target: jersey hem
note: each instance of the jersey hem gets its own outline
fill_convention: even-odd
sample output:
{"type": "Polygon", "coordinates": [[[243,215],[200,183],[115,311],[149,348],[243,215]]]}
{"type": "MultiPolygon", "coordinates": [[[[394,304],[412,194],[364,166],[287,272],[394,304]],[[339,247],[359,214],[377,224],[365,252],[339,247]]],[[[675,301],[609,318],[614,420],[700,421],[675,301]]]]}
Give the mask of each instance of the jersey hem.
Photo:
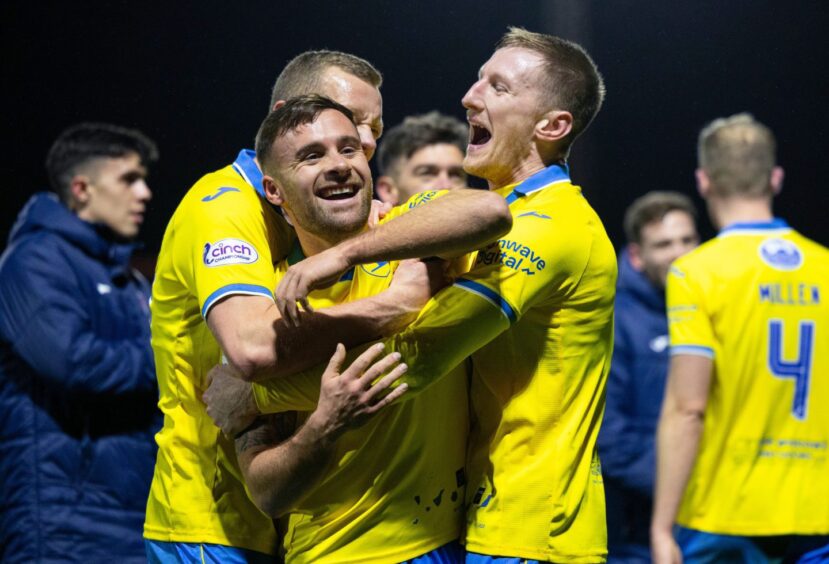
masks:
{"type": "Polygon", "coordinates": [[[700,526],[694,523],[694,521],[684,522],[677,521],[677,524],[687,529],[713,534],[751,537],[770,536],[779,536],[794,535],[798,536],[821,535],[829,535],[829,523],[817,524],[810,526],[795,526],[767,527],[769,528],[759,527],[755,524],[735,524],[730,520],[727,525],[721,523],[717,523],[711,526],[700,526]]]}
{"type": "Polygon", "coordinates": [[[469,552],[472,552],[497,557],[504,557],[521,558],[565,563],[586,564],[603,563],[607,561],[607,554],[606,550],[599,552],[582,553],[578,554],[568,553],[567,554],[556,551],[547,551],[532,549],[524,547],[518,547],[499,545],[484,545],[473,542],[469,544],[468,540],[464,548],[469,552]]]}
{"type": "MultiPolygon", "coordinates": [[[[459,535],[455,534],[447,537],[441,540],[430,541],[419,547],[414,547],[410,550],[401,551],[394,554],[385,554],[368,556],[364,554],[359,555],[359,561],[363,564],[385,564],[389,562],[402,562],[424,556],[430,552],[459,539],[459,535]]],[[[288,551],[285,556],[286,561],[290,561],[299,564],[321,562],[327,564],[346,564],[355,562],[354,556],[345,555],[335,558],[328,556],[318,556],[308,559],[304,559],[300,556],[293,554],[288,551]]]]}
{"type": "Polygon", "coordinates": [[[232,539],[222,536],[218,536],[213,533],[208,534],[202,533],[170,532],[154,531],[146,526],[144,526],[143,538],[148,540],[173,543],[200,543],[215,544],[237,548],[251,550],[275,556],[277,553],[277,541],[275,533],[273,536],[274,540],[273,544],[269,545],[254,541],[250,541],[242,539],[232,539]]]}

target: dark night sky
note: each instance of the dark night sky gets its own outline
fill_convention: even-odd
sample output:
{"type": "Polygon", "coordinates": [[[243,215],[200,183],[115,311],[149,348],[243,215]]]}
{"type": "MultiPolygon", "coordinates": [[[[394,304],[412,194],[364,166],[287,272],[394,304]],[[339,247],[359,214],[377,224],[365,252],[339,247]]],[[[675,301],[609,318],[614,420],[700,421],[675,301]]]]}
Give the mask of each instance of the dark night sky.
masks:
{"type": "MultiPolygon", "coordinates": [[[[50,143],[64,127],[83,120],[109,121],[139,128],[159,142],[162,157],[149,177],[155,194],[142,236],[148,252],[157,251],[166,222],[185,191],[200,175],[228,164],[243,145],[248,147],[267,108],[272,81],[287,59],[308,48],[336,48],[367,57],[384,73],[385,122],[389,128],[408,114],[437,109],[463,117],[460,99],[508,24],[585,41],[607,82],[608,102],[587,134],[577,143],[571,162],[573,175],[602,217],[615,244],[621,243],[622,212],[633,198],[651,189],[674,189],[693,195],[696,134],[712,118],[747,110],[772,127],[779,139],[779,161],[787,172],[785,189],[776,210],[809,237],[829,245],[829,229],[824,218],[829,205],[829,110],[829,51],[825,37],[829,13],[826,2],[741,0],[725,2],[665,1],[442,0],[289,3],[262,0],[243,2],[2,2],[1,22],[4,129],[9,140],[2,154],[4,187],[0,237],[4,243],[17,211],[31,194],[47,185],[42,163],[50,143]],[[586,20],[567,20],[568,9],[587,12],[586,20]]],[[[710,237],[712,228],[703,221],[703,232],[710,237]]]]}

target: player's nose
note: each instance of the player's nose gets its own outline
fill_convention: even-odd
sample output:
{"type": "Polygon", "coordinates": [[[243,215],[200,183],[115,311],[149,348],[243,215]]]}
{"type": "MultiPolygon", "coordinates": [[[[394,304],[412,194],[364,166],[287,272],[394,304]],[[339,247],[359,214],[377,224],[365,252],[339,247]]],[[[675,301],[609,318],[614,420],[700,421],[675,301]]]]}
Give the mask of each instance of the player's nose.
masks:
{"type": "Polygon", "coordinates": [[[367,160],[371,160],[377,147],[377,143],[370,127],[366,125],[362,125],[357,127],[362,148],[366,156],[367,160]]]}
{"type": "Polygon", "coordinates": [[[461,100],[463,106],[468,110],[477,111],[481,111],[480,94],[480,89],[483,82],[484,81],[480,80],[472,84],[461,100]]]}

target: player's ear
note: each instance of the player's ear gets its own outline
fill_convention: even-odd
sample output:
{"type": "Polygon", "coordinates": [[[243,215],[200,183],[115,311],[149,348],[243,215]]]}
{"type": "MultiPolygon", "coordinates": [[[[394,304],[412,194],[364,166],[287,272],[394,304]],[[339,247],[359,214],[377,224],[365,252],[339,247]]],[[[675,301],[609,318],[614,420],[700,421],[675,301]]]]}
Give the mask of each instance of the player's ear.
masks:
{"type": "Polygon", "coordinates": [[[703,169],[699,168],[695,171],[698,192],[703,199],[707,198],[710,194],[711,190],[711,184],[710,179],[707,174],[703,169]]]}
{"type": "Polygon", "coordinates": [[[540,141],[548,143],[553,143],[558,142],[565,138],[572,131],[573,123],[573,116],[569,111],[556,110],[545,113],[543,117],[536,125],[534,131],[535,138],[540,141]]]}
{"type": "Polygon", "coordinates": [[[776,166],[772,170],[770,180],[773,195],[777,196],[782,190],[785,173],[782,167],[776,166]]]}
{"type": "Polygon", "coordinates": [[[283,206],[284,198],[281,187],[275,179],[267,175],[264,175],[262,181],[266,199],[271,203],[277,206],[283,206]]]}
{"type": "Polygon", "coordinates": [[[636,243],[629,243],[627,247],[628,254],[630,262],[634,269],[640,272],[643,270],[644,264],[641,255],[641,246],[636,243]]]}
{"type": "Polygon", "coordinates": [[[386,203],[390,203],[397,206],[399,198],[399,192],[392,177],[384,175],[377,179],[375,187],[377,194],[380,200],[386,203]]]}
{"type": "Polygon", "coordinates": [[[70,181],[69,190],[72,200],[70,204],[70,208],[76,211],[86,206],[90,198],[90,187],[91,181],[89,177],[85,175],[78,174],[73,176],[70,181]]]}
{"type": "Polygon", "coordinates": [[[274,111],[285,105],[286,101],[287,100],[277,100],[271,109],[271,111],[274,111]]]}

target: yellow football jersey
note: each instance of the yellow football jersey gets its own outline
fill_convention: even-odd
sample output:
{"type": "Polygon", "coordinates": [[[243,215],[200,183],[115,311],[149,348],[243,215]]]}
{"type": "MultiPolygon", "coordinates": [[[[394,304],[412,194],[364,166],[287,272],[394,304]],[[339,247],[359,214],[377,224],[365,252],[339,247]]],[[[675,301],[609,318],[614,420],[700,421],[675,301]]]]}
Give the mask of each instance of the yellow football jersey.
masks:
{"type": "Polygon", "coordinates": [[[563,562],[597,562],[606,555],[604,493],[595,445],[604,404],[604,392],[612,346],[612,314],[616,274],[615,254],[600,221],[562,167],[552,166],[522,183],[498,190],[509,201],[514,221],[511,233],[479,252],[473,270],[430,300],[413,325],[389,341],[389,348],[400,351],[410,368],[405,379],[412,386],[408,395],[431,390],[436,378],[471,355],[473,371],[471,393],[473,416],[467,467],[469,477],[466,546],[471,552],[563,562]]]}
{"type": "Polygon", "coordinates": [[[713,372],[699,453],[687,487],[677,521],[686,527],[714,533],[744,535],[827,534],[829,530],[829,444],[829,378],[824,377],[829,371],[829,250],[796,233],[780,219],[769,222],[732,225],[721,232],[718,237],[676,261],[668,276],[667,297],[672,354],[697,354],[713,358],[713,372]]]}
{"type": "MultiPolygon", "coordinates": [[[[471,391],[473,418],[467,466],[469,476],[466,545],[471,552],[563,562],[597,562],[606,556],[605,502],[600,468],[595,446],[604,405],[604,390],[610,362],[613,336],[612,315],[617,270],[614,250],[597,215],[569,179],[566,168],[553,165],[522,183],[498,190],[509,202],[514,221],[512,230],[505,237],[478,252],[475,267],[452,286],[436,294],[409,328],[387,341],[387,348],[400,351],[409,368],[405,378],[411,388],[400,405],[415,402],[458,376],[438,379],[471,355],[473,371],[471,391]]],[[[304,392],[288,378],[281,383],[283,398],[313,406],[304,392]]],[[[256,392],[260,407],[274,399],[266,389],[256,392]]],[[[434,403],[430,413],[437,414],[443,408],[434,403]]]]}
{"type": "Polygon", "coordinates": [[[274,554],[278,544],[272,521],[257,509],[247,496],[236,459],[233,442],[224,437],[207,414],[201,397],[206,388],[207,371],[221,362],[221,349],[204,321],[211,306],[224,297],[236,294],[260,295],[273,299],[274,263],[289,252],[295,234],[276,210],[261,195],[261,175],[250,151],[243,151],[232,165],[203,177],[188,191],[169,223],[161,247],[153,287],[151,307],[152,342],[160,391],[159,406],[164,415],[164,426],[156,436],[159,451],[147,507],[144,537],[158,541],[215,543],[274,554]]]}
{"type": "MultiPolygon", "coordinates": [[[[321,481],[288,517],[284,541],[287,561],[299,563],[373,562],[382,563],[406,561],[459,538],[462,529],[465,486],[464,462],[468,424],[468,377],[463,364],[429,392],[412,401],[388,407],[362,427],[347,433],[338,440],[333,462],[321,481]]],[[[264,412],[293,411],[312,411],[316,406],[319,395],[321,369],[313,369],[299,374],[254,385],[257,402],[264,412]]],[[[343,275],[338,283],[329,288],[312,292],[308,298],[315,310],[377,294],[388,287],[398,263],[382,262],[358,266],[343,275]]],[[[417,194],[404,205],[395,208],[382,221],[390,221],[410,209],[442,195],[443,191],[417,194]]],[[[281,277],[289,265],[304,258],[297,243],[291,254],[277,267],[277,278],[281,277]]]]}

